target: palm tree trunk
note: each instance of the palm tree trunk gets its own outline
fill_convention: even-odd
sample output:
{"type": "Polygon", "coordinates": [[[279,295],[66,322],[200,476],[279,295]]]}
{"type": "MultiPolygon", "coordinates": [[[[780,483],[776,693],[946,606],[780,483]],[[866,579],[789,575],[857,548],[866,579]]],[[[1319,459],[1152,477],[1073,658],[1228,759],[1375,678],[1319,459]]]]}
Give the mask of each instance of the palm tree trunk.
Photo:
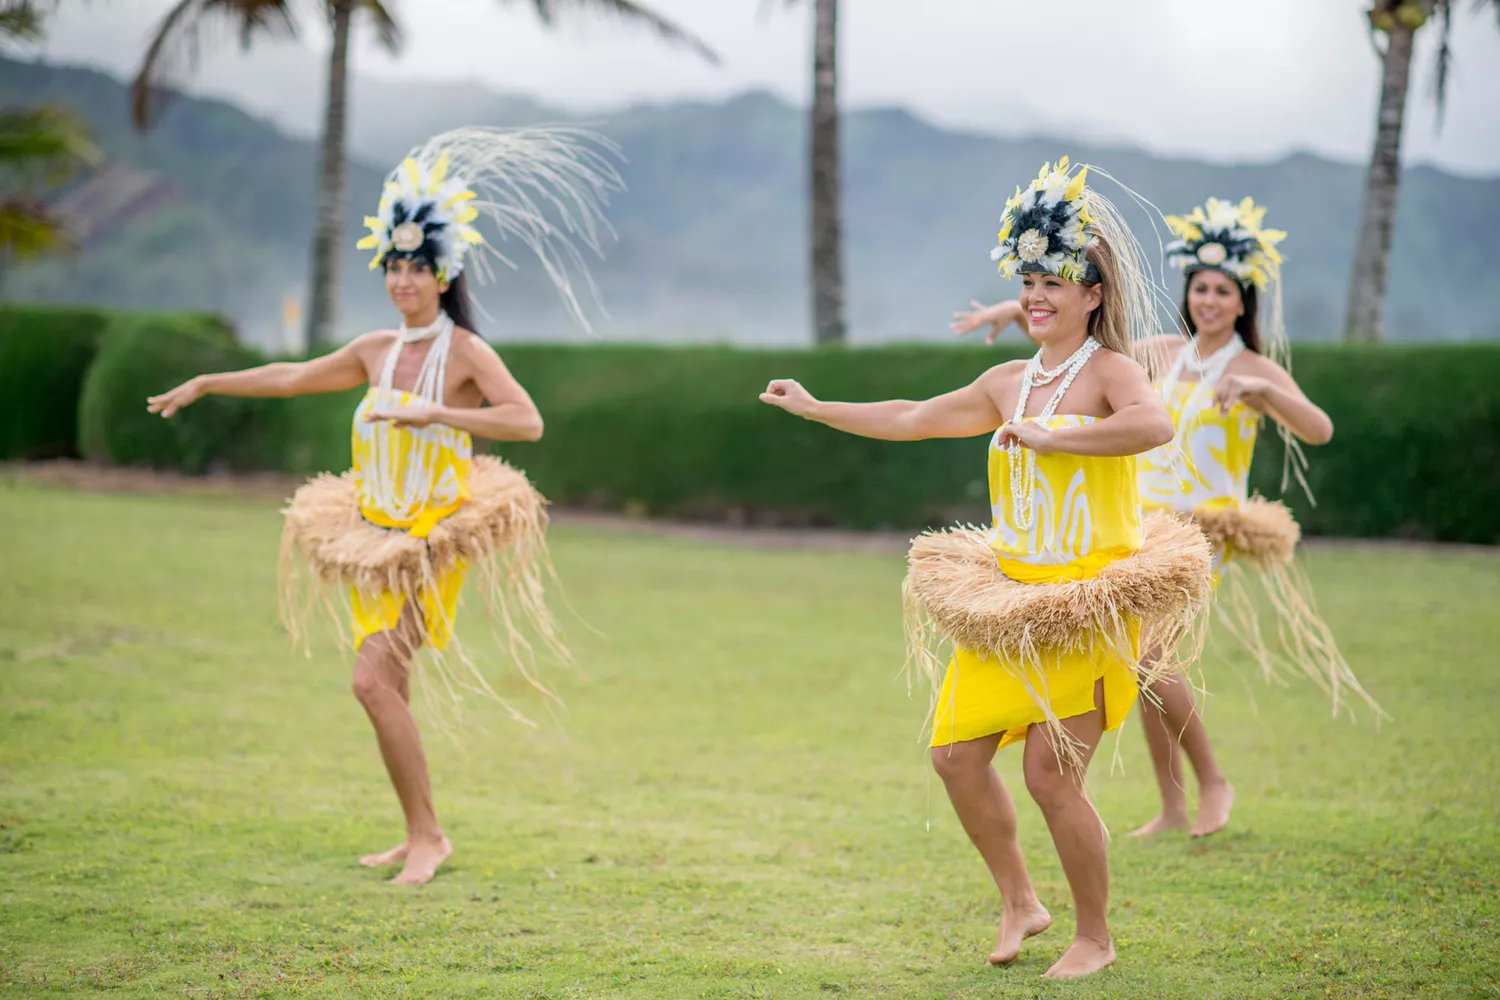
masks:
{"type": "Polygon", "coordinates": [[[1388,42],[1383,61],[1383,77],[1376,136],[1367,178],[1363,211],[1350,283],[1345,334],[1345,342],[1376,342],[1382,337],[1389,262],[1400,178],[1400,147],[1411,66],[1415,29],[1395,18],[1388,31],[1388,42]]]}
{"type": "Polygon", "coordinates": [[[844,287],[841,248],[841,178],[839,162],[837,83],[837,0],[816,0],[814,40],[814,90],[811,114],[810,155],[811,178],[810,193],[812,302],[816,344],[836,344],[845,342],[844,287]]]}
{"type": "Polygon", "coordinates": [[[322,135],[312,259],[311,298],[307,327],[309,349],[332,343],[337,327],[347,190],[346,135],[348,56],[350,26],[356,0],[330,0],[332,50],[330,56],[325,122],[322,135]]]}

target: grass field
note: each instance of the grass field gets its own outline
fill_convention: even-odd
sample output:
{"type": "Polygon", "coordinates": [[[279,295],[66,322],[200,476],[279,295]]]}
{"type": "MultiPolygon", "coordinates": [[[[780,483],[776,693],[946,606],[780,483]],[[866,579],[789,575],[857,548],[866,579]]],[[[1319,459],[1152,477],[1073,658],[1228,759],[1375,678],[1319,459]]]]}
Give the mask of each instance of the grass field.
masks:
{"type": "MultiPolygon", "coordinates": [[[[242,500],[87,495],[12,483],[0,489],[0,997],[107,991],[116,996],[237,997],[1340,997],[1500,998],[1500,557],[1420,550],[1318,549],[1309,562],[1325,611],[1366,685],[1396,718],[1377,733],[1368,715],[1333,723],[1314,689],[1245,687],[1246,664],[1211,649],[1209,724],[1240,798],[1231,829],[1206,841],[1113,839],[1115,969],[1075,984],[1039,980],[1072,932],[1068,894],[1040,816],[1025,797],[1014,750],[999,765],[1021,802],[1022,839],[1040,892],[1059,920],[1007,970],[984,966],[999,909],[992,886],[953,818],[918,740],[925,702],[900,682],[899,557],[762,551],[579,528],[554,531],[554,555],[573,608],[595,631],[573,624],[570,640],[587,676],[557,676],[568,709],[532,732],[476,705],[461,741],[429,734],[438,806],[457,853],[437,880],[420,890],[392,888],[355,859],[400,839],[399,814],[338,652],[294,657],[274,621],[276,505],[242,500]]],[[[1143,741],[1132,719],[1112,774],[1107,743],[1093,781],[1100,811],[1117,836],[1153,815],[1155,798],[1143,741]]]]}

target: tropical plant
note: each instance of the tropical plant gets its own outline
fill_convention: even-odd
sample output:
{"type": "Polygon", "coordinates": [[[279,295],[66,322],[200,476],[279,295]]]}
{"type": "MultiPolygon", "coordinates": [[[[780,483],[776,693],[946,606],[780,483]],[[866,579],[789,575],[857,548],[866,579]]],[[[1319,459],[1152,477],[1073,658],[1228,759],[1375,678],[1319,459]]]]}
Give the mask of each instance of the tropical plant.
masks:
{"type": "MultiPolygon", "coordinates": [[[[839,116],[837,90],[837,38],[838,0],[811,0],[814,8],[813,47],[813,91],[809,127],[809,230],[811,301],[814,338],[816,344],[838,344],[847,340],[842,249],[841,203],[841,174],[839,144],[839,116]]],[[[762,15],[771,1],[763,0],[762,15]]],[[[799,0],[786,0],[789,7],[799,0]]]]}
{"type": "MultiPolygon", "coordinates": [[[[1366,11],[1372,43],[1382,62],[1382,83],[1375,139],[1367,175],[1363,209],[1349,289],[1345,341],[1380,341],[1383,332],[1386,291],[1400,177],[1400,151],[1416,33],[1436,19],[1439,46],[1434,61],[1433,94],[1441,127],[1452,60],[1451,44],[1454,14],[1461,0],[1374,0],[1366,11]]],[[[1473,0],[1474,12],[1492,11],[1500,24],[1500,0],[1473,0]]]]}
{"type": "MultiPolygon", "coordinates": [[[[41,107],[0,111],[0,171],[4,185],[0,200],[0,250],[7,258],[22,259],[68,246],[66,225],[37,193],[64,181],[80,163],[96,162],[98,154],[85,125],[75,116],[57,107],[41,107]]],[[[39,5],[29,0],[13,0],[0,5],[0,39],[8,44],[32,42],[41,38],[43,14],[39,5]]]]}
{"type": "MultiPolygon", "coordinates": [[[[404,31],[394,15],[392,0],[179,0],[158,25],[132,86],[132,118],[138,130],[153,127],[177,83],[197,66],[206,32],[227,27],[237,36],[241,48],[249,49],[260,39],[295,39],[300,29],[299,11],[311,8],[327,18],[332,38],[320,156],[307,329],[310,346],[331,343],[336,328],[347,189],[346,123],[350,28],[356,14],[370,18],[382,45],[390,52],[398,52],[404,31]]],[[[685,45],[713,63],[719,59],[709,46],[669,20],[630,0],[499,0],[507,5],[524,1],[544,25],[551,27],[565,11],[612,16],[631,24],[642,25],[670,43],[685,45]]]]}

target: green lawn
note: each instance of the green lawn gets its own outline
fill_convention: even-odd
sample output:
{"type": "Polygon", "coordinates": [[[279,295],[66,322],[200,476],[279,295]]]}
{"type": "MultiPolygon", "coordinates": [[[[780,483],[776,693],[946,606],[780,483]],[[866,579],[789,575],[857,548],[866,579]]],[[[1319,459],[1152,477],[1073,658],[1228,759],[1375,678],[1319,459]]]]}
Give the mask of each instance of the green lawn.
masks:
{"type": "MultiPolygon", "coordinates": [[[[1245,665],[1211,649],[1209,723],[1241,800],[1229,831],[1203,842],[1113,840],[1116,968],[1076,984],[1038,979],[1066,944],[1072,920],[1065,884],[1039,814],[1025,797],[1014,750],[999,765],[1021,802],[1023,837],[1038,889],[1059,920],[1008,969],[985,968],[999,905],[928,767],[918,738],[926,701],[900,682],[899,557],[754,550],[580,529],[555,530],[553,552],[576,618],[570,640],[586,675],[557,677],[568,708],[533,732],[476,705],[461,740],[430,736],[438,808],[457,851],[437,881],[419,890],[392,888],[354,859],[400,839],[399,814],[337,651],[293,656],[274,619],[277,507],[243,500],[79,495],[0,482],[0,996],[109,990],[120,996],[497,997],[1500,997],[1500,614],[1500,557],[1387,550],[1315,550],[1310,565],[1325,610],[1364,682],[1396,718],[1377,733],[1369,717],[1333,722],[1315,689],[1244,687],[1245,665]]],[[[1100,811],[1117,835],[1152,816],[1156,801],[1143,741],[1131,720],[1112,774],[1107,743],[1093,782],[1100,811]]]]}

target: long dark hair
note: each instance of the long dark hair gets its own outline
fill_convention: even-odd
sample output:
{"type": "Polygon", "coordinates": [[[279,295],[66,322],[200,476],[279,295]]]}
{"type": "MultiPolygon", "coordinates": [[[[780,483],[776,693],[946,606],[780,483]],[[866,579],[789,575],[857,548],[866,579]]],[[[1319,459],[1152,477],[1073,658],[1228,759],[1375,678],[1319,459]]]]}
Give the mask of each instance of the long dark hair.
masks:
{"type": "MultiPolygon", "coordinates": [[[[1249,351],[1261,354],[1261,348],[1257,317],[1258,309],[1257,289],[1253,284],[1241,281],[1226,272],[1219,271],[1230,278],[1239,289],[1244,312],[1235,320],[1234,328],[1249,351]]],[[[1189,298],[1192,281],[1201,271],[1218,269],[1200,268],[1187,273],[1184,285],[1181,314],[1189,332],[1196,336],[1197,330],[1189,309],[1189,298]]]]}
{"type": "Polygon", "coordinates": [[[441,308],[450,318],[457,327],[479,334],[473,316],[472,306],[467,287],[467,275],[461,272],[440,295],[439,303],[441,308]]]}

